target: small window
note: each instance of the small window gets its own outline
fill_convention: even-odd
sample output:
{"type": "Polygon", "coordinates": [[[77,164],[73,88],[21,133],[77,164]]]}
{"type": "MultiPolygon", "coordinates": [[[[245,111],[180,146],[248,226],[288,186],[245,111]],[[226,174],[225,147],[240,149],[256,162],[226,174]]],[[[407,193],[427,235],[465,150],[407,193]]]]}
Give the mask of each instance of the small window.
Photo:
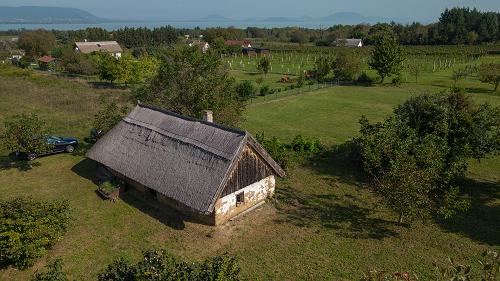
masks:
{"type": "Polygon", "coordinates": [[[244,192],[242,192],[236,195],[236,205],[238,206],[244,204],[244,192]]]}

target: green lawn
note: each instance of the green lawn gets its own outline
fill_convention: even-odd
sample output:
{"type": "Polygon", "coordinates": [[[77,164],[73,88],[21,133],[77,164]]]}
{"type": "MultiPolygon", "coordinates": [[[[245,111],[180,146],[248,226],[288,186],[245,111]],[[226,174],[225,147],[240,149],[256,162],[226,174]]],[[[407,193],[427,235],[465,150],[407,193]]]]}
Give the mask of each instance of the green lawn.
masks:
{"type": "MultiPolygon", "coordinates": [[[[97,186],[92,182],[95,165],[80,155],[62,154],[39,159],[34,167],[8,165],[3,156],[0,165],[0,199],[28,196],[46,199],[64,198],[70,202],[74,219],[67,233],[46,256],[32,268],[21,272],[12,268],[0,270],[0,280],[26,280],[51,257],[62,257],[65,270],[76,280],[91,280],[114,258],[138,259],[143,249],[162,246],[185,260],[199,260],[207,256],[227,252],[239,259],[243,276],[251,280],[357,280],[365,270],[375,267],[392,271],[407,270],[418,273],[420,280],[430,280],[433,261],[443,265],[447,256],[453,256],[458,263],[471,264],[477,273],[480,253],[491,246],[500,251],[500,157],[473,164],[463,185],[473,200],[472,210],[449,221],[435,220],[416,224],[410,228],[395,225],[396,215],[386,209],[366,187],[362,174],[338,155],[328,154],[307,164],[289,169],[287,178],[278,182],[276,201],[242,218],[221,227],[211,227],[180,220],[172,213],[166,213],[129,195],[113,204],[102,200],[95,192],[97,186]]],[[[365,115],[371,120],[381,120],[398,104],[413,94],[443,90],[450,86],[450,73],[444,71],[423,77],[419,84],[407,83],[400,87],[380,86],[370,87],[342,86],[271,100],[257,100],[248,107],[242,127],[253,133],[261,132],[287,140],[298,134],[319,138],[327,145],[340,144],[357,133],[359,116],[365,115]]],[[[81,138],[88,134],[101,95],[109,95],[118,100],[125,100],[127,93],[123,90],[90,88],[86,83],[47,76],[21,77],[0,75],[0,121],[11,114],[36,112],[50,124],[55,134],[74,135],[81,138]]],[[[491,93],[490,86],[470,79],[463,81],[475,100],[500,105],[500,95],[491,93]]]]}

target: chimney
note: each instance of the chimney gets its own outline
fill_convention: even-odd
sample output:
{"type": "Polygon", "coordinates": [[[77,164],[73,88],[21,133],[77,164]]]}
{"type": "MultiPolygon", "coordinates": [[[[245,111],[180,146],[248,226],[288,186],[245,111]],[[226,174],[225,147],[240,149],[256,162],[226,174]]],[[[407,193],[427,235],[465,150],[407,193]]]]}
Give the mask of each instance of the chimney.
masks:
{"type": "Polygon", "coordinates": [[[213,123],[213,112],[209,110],[203,110],[203,120],[207,122],[213,123]]]}

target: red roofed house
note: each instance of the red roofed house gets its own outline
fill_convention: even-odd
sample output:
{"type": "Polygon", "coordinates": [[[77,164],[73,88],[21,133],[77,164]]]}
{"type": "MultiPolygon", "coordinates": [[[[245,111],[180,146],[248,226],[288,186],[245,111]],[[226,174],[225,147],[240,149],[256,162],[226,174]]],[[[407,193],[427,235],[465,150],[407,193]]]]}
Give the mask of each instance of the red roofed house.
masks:
{"type": "Polygon", "coordinates": [[[52,69],[52,63],[56,60],[54,57],[46,55],[47,56],[40,57],[38,60],[39,67],[44,70],[47,70],[52,69]]]}

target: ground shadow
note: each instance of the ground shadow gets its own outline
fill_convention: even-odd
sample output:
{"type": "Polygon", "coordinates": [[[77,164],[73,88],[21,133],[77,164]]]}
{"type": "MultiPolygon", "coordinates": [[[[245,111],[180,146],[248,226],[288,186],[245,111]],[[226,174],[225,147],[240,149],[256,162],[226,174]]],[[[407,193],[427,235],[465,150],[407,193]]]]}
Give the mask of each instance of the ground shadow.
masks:
{"type": "MultiPolygon", "coordinates": [[[[158,202],[154,198],[150,198],[142,195],[125,186],[125,190],[124,194],[120,195],[120,199],[142,212],[150,216],[164,224],[174,229],[181,230],[185,228],[185,221],[189,221],[196,222],[196,221],[176,210],[158,202]]],[[[84,159],[71,168],[72,171],[81,177],[92,181],[97,187],[101,182],[101,181],[98,175],[100,164],[90,159],[84,159]]],[[[102,197],[99,192],[96,192],[96,200],[106,200],[106,198],[102,197]]]]}
{"type": "Polygon", "coordinates": [[[354,238],[360,238],[381,239],[387,237],[396,237],[400,234],[394,230],[396,223],[372,217],[373,211],[371,208],[362,206],[356,203],[353,203],[352,198],[339,198],[334,195],[328,195],[306,194],[289,186],[277,189],[276,198],[276,205],[278,212],[281,216],[275,222],[282,223],[290,223],[302,227],[308,227],[319,226],[335,230],[340,236],[354,238]]]}
{"type": "Polygon", "coordinates": [[[449,232],[458,233],[476,241],[492,246],[496,246],[500,245],[500,206],[497,201],[500,200],[500,182],[494,182],[478,181],[471,179],[463,179],[457,184],[471,197],[471,209],[463,213],[457,215],[450,219],[436,218],[436,222],[444,229],[449,232]]]}
{"type": "Polygon", "coordinates": [[[19,171],[25,172],[30,170],[41,165],[39,162],[33,161],[21,160],[17,159],[11,155],[7,156],[0,156],[0,171],[5,170],[16,169],[19,171]]]}
{"type": "MultiPolygon", "coordinates": [[[[313,194],[294,188],[285,180],[285,186],[276,190],[276,206],[281,217],[276,222],[289,223],[304,227],[319,226],[334,230],[343,237],[380,239],[387,237],[396,237],[400,234],[395,230],[398,223],[381,219],[374,216],[373,206],[358,196],[358,192],[339,195],[331,193],[326,190],[327,194],[313,194]]],[[[328,179],[331,190],[338,188],[338,184],[344,183],[359,189],[365,188],[366,179],[354,150],[352,148],[352,144],[343,144],[317,154],[312,157],[304,163],[324,180],[328,179]]]]}
{"type": "Polygon", "coordinates": [[[91,87],[98,89],[117,89],[124,90],[128,89],[128,85],[110,83],[108,82],[97,82],[93,81],[95,82],[88,82],[91,87]]]}

